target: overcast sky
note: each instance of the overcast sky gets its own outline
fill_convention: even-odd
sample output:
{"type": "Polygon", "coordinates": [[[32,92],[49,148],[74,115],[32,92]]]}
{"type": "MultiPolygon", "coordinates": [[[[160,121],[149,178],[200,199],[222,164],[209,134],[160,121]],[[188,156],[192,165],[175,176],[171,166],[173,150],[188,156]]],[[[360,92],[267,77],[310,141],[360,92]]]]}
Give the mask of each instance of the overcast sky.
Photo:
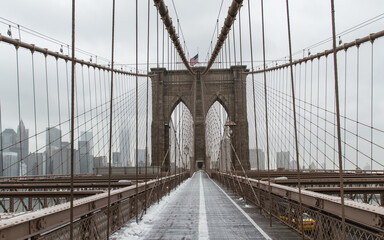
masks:
{"type": "MultiPolygon", "coordinates": [[[[21,25],[21,37],[22,41],[58,52],[62,44],[66,55],[69,49],[65,45],[71,45],[71,0],[0,0],[0,34],[7,35],[9,21],[13,22],[11,30],[13,38],[20,38],[16,25],[21,25]],[[32,35],[27,32],[27,28],[60,41],[60,43],[54,43],[32,35]]],[[[205,61],[213,34],[213,46],[216,42],[215,26],[219,13],[219,30],[221,28],[231,2],[230,0],[165,0],[175,27],[178,28],[176,13],[173,5],[175,5],[183,34],[179,34],[182,44],[185,40],[187,54],[191,57],[199,53],[201,63],[205,61]]],[[[94,62],[96,55],[98,63],[107,65],[111,56],[112,0],[78,0],[76,4],[76,47],[90,53],[89,55],[77,52],[77,58],[89,60],[91,55],[94,62]]],[[[303,50],[331,36],[331,19],[330,0],[290,0],[290,9],[293,52],[298,53],[293,58],[302,58],[303,50]]],[[[116,0],[115,51],[115,63],[127,64],[126,69],[131,70],[135,64],[135,1],[116,0]]],[[[265,0],[264,4],[266,49],[266,58],[270,61],[281,59],[288,55],[286,12],[284,0],[265,0]]],[[[14,48],[1,43],[0,48],[1,57],[0,62],[1,79],[0,100],[3,115],[2,128],[10,127],[15,129],[18,115],[15,111],[17,102],[15,81],[7,81],[15,78],[15,59],[14,48]]],[[[374,17],[384,13],[384,1],[380,0],[363,1],[359,0],[335,0],[336,18],[336,31],[340,33],[374,17]]],[[[262,54],[260,0],[251,0],[252,32],[255,66],[261,65],[262,54]]],[[[147,28],[148,1],[139,0],[139,62],[141,71],[146,69],[147,28]]],[[[159,20],[159,35],[157,34],[156,17],[157,11],[150,0],[150,57],[151,67],[156,67],[156,45],[158,36],[160,48],[160,63],[162,60],[162,24],[159,20]]],[[[250,69],[250,52],[248,16],[248,1],[246,0],[241,11],[241,37],[243,61],[250,69]]],[[[383,30],[383,18],[374,23],[342,36],[343,43],[383,30]]],[[[31,105],[23,106],[26,101],[29,105],[33,96],[30,88],[21,89],[22,100],[22,113],[31,111],[31,105]]],[[[30,52],[21,53],[21,60],[27,59],[25,70],[21,69],[21,75],[26,72],[26,78],[21,77],[21,81],[30,81],[30,52]]],[[[331,48],[331,41],[310,50],[312,54],[331,48]]],[[[235,36],[238,57],[240,55],[239,46],[239,23],[235,22],[235,36]]],[[[36,74],[43,78],[44,66],[41,64],[36,67],[36,74]]],[[[26,120],[27,129],[33,127],[33,113],[29,112],[30,121],[26,120]]],[[[46,118],[41,125],[40,129],[47,127],[46,118]]],[[[45,103],[45,99],[41,96],[41,109],[45,103]]],[[[36,61],[43,61],[43,57],[39,56],[36,61]]],[[[49,75],[54,78],[54,68],[49,75]]],[[[41,80],[41,90],[46,86],[41,80]]],[[[168,43],[166,34],[165,39],[165,49],[168,43]]],[[[23,120],[29,117],[21,116],[23,120]]]]}
{"type": "MultiPolygon", "coordinates": [[[[21,25],[69,44],[71,43],[71,0],[38,0],[34,1],[24,0],[1,0],[0,5],[0,16],[21,25]]],[[[109,59],[111,55],[111,23],[112,1],[92,0],[79,0],[76,4],[76,46],[94,54],[109,59]]],[[[182,29],[190,55],[200,53],[200,61],[204,61],[210,44],[222,0],[174,0],[182,29]]],[[[303,0],[290,1],[293,51],[300,51],[304,48],[331,36],[330,1],[320,0],[313,1],[303,0]]],[[[285,1],[281,0],[270,0],[265,2],[265,22],[267,59],[278,59],[287,55],[288,51],[287,44],[285,1]]],[[[116,62],[120,63],[135,64],[135,0],[128,1],[116,0],[116,62]]],[[[384,12],[384,1],[380,0],[363,1],[359,0],[335,0],[336,14],[336,28],[338,33],[384,12]]],[[[251,0],[252,30],[256,60],[261,60],[260,1],[251,0]]],[[[146,63],[147,1],[140,0],[139,5],[139,41],[140,63],[146,63]]],[[[247,14],[248,1],[244,1],[244,6],[241,11],[243,56],[245,62],[249,57],[248,12],[247,14]]],[[[150,26],[151,36],[151,62],[156,62],[156,10],[151,0],[151,22],[150,26]]],[[[344,42],[354,39],[379,30],[383,23],[383,19],[376,23],[343,37],[344,42]]],[[[22,40],[46,47],[59,48],[41,40],[33,38],[22,32],[22,40]]],[[[230,0],[223,0],[219,23],[219,29],[223,25],[223,21],[231,2],[230,0]]],[[[174,23],[177,28],[177,20],[172,1],[165,0],[174,23]]],[[[2,23],[0,32],[5,35],[7,27],[2,23]]],[[[12,29],[13,36],[17,36],[17,29],[12,29]]],[[[162,30],[160,24],[160,41],[162,37],[162,30]]],[[[330,44],[321,46],[328,49],[330,44]]],[[[217,42],[215,37],[212,42],[217,42]]]]}

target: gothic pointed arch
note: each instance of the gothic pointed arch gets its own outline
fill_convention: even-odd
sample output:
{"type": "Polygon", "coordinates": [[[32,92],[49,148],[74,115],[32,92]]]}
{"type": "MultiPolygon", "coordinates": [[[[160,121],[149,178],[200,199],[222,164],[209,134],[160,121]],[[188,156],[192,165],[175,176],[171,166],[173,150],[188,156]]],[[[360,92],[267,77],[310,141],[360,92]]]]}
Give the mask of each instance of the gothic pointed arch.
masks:
{"type": "MultiPolygon", "coordinates": [[[[247,118],[246,95],[246,79],[247,73],[246,66],[233,66],[229,69],[212,69],[206,74],[202,76],[200,74],[204,69],[204,67],[194,67],[196,75],[192,75],[186,70],[176,70],[168,71],[164,68],[159,68],[151,69],[152,91],[152,111],[153,117],[151,129],[152,147],[152,165],[156,166],[160,166],[166,154],[169,144],[169,138],[167,128],[172,113],[176,106],[182,101],[191,112],[193,118],[194,140],[194,149],[193,158],[191,162],[192,171],[194,171],[193,167],[197,168],[197,162],[204,163],[203,165],[209,168],[209,164],[206,163],[205,138],[205,117],[210,107],[217,101],[222,105],[227,112],[230,119],[236,123],[236,127],[233,131],[233,144],[244,168],[249,170],[248,122],[247,118]]],[[[166,160],[166,167],[163,168],[165,171],[169,169],[169,161],[166,160]]],[[[240,166],[235,163],[235,167],[240,169],[240,166]]]]}

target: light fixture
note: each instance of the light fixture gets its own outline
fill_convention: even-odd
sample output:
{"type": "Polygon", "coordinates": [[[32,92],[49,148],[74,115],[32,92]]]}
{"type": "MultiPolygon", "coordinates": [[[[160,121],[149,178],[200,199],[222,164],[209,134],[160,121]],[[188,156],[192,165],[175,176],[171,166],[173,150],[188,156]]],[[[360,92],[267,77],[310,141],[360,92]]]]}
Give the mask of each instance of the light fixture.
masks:
{"type": "Polygon", "coordinates": [[[9,28],[7,32],[8,36],[12,38],[11,25],[9,25],[9,28]]]}

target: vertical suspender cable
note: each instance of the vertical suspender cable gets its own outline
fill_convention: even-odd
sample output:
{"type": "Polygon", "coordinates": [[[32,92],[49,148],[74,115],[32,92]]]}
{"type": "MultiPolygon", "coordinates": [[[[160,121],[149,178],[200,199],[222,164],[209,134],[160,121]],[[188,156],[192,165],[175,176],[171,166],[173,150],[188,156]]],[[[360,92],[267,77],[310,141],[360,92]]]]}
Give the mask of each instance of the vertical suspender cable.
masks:
{"type": "MultiPolygon", "coordinates": [[[[38,143],[37,124],[36,104],[36,91],[35,76],[35,72],[34,55],[34,51],[31,51],[32,69],[32,75],[33,89],[33,93],[34,111],[34,119],[35,137],[35,142],[36,146],[35,150],[37,154],[38,151],[38,143]]],[[[37,167],[36,172],[38,176],[39,174],[39,165],[38,156],[39,155],[35,154],[35,160],[37,164],[37,167]]],[[[0,127],[0,132],[1,130],[1,125],[0,127]]],[[[4,162],[2,161],[1,161],[2,163],[4,162]]],[[[41,175],[43,174],[41,173],[40,173],[41,175]]],[[[1,137],[0,139],[2,139],[1,137]]]]}
{"type": "Polygon", "coordinates": [[[309,166],[311,166],[311,162],[313,157],[312,154],[312,127],[313,123],[312,120],[312,116],[313,96],[313,58],[311,61],[310,73],[311,71],[310,79],[311,83],[310,81],[310,111],[309,109],[310,117],[310,121],[309,125],[310,131],[309,136],[310,134],[309,143],[309,153],[310,157],[309,162],[309,166]]]}
{"type": "Polygon", "coordinates": [[[49,151],[48,156],[49,156],[48,160],[50,164],[48,165],[49,167],[49,169],[47,169],[47,174],[52,174],[53,174],[52,169],[52,161],[51,156],[52,158],[51,149],[51,144],[52,140],[51,137],[50,120],[50,116],[49,105],[50,107],[49,100],[49,93],[48,76],[48,72],[47,67],[48,69],[47,62],[47,56],[45,53],[45,75],[46,89],[46,93],[47,101],[46,99],[47,105],[47,112],[48,130],[48,147],[49,151]],[[49,170],[49,173],[48,172],[49,170]]]}
{"type": "Polygon", "coordinates": [[[360,53],[360,49],[358,44],[356,44],[357,49],[356,60],[356,136],[355,134],[356,140],[355,139],[356,147],[355,146],[356,153],[356,169],[358,169],[359,165],[359,135],[358,137],[359,129],[359,89],[360,85],[359,82],[360,62],[360,56],[359,58],[360,53]]]}
{"type": "MultiPolygon", "coordinates": [[[[239,21],[238,19],[239,25],[239,48],[240,66],[244,65],[243,64],[242,57],[242,41],[241,24],[241,9],[240,7],[238,11],[239,21]]],[[[242,148],[241,148],[243,145],[243,138],[240,138],[240,149],[238,149],[240,152],[240,158],[244,158],[246,156],[242,156],[242,148]]],[[[244,106],[244,98],[247,96],[242,96],[241,99],[241,105],[244,106]]],[[[240,84],[241,92],[243,92],[243,87],[244,89],[243,83],[240,84]]],[[[249,154],[248,156],[248,161],[249,159],[249,154]]],[[[241,77],[240,80],[242,83],[241,77]]],[[[246,178],[248,177],[246,176],[245,176],[246,178]]],[[[250,166],[249,167],[250,169],[250,166]]]]}
{"type": "Polygon", "coordinates": [[[224,42],[224,47],[225,53],[223,55],[223,59],[225,59],[225,67],[223,68],[228,68],[227,53],[227,46],[226,48],[227,42],[224,42]]]}
{"type": "Polygon", "coordinates": [[[272,212],[271,214],[272,208],[272,198],[271,194],[270,177],[270,159],[269,148],[268,119],[267,96],[267,90],[266,83],[267,85],[266,78],[266,71],[265,50],[265,46],[264,25],[264,17],[263,0],[261,0],[261,7],[262,27],[262,36],[263,56],[263,62],[264,72],[263,70],[264,88],[265,114],[266,122],[266,141],[267,157],[267,161],[268,169],[267,167],[268,173],[268,190],[270,205],[269,211],[270,221],[270,225],[272,228],[272,212]]]}
{"type": "Polygon", "coordinates": [[[109,143],[109,161],[108,182],[108,196],[107,217],[107,239],[109,239],[110,229],[110,207],[111,203],[110,201],[111,183],[112,165],[111,167],[112,159],[112,131],[113,123],[112,125],[113,117],[113,95],[114,73],[114,41],[115,19],[115,0],[113,0],[112,15],[112,33],[111,54],[111,76],[110,103],[110,122],[109,143]]]}
{"type": "MultiPolygon", "coordinates": [[[[57,90],[58,108],[59,125],[59,129],[61,133],[62,131],[61,112],[60,102],[60,98],[59,75],[58,58],[56,58],[56,70],[57,86],[57,90]]],[[[59,169],[59,173],[61,174],[64,174],[63,163],[63,151],[62,147],[60,147],[60,163],[59,168],[61,168],[61,172],[59,169]]],[[[60,146],[63,146],[62,145],[62,139],[60,135],[59,143],[60,141],[60,146]]],[[[55,140],[57,140],[56,138],[55,140]]]]}
{"type": "MultiPolygon", "coordinates": [[[[319,163],[318,159],[319,153],[319,111],[320,93],[320,58],[318,58],[317,71],[317,99],[316,104],[317,108],[316,115],[316,149],[317,149],[316,153],[316,157],[317,169],[319,168],[319,163]]],[[[325,167],[326,166],[323,166],[323,170],[325,167]]]]}
{"type": "Polygon", "coordinates": [[[136,125],[136,157],[135,161],[136,175],[136,188],[135,207],[136,223],[138,223],[138,0],[136,0],[136,77],[136,122],[135,127],[136,125]]]}
{"type": "MultiPolygon", "coordinates": [[[[299,219],[303,219],[302,208],[301,183],[300,174],[299,153],[298,139],[297,132],[297,127],[296,110],[295,95],[294,82],[293,73],[292,54],[292,50],[291,37],[290,26],[289,9],[289,5],[288,0],[286,0],[287,23],[288,30],[289,52],[290,75],[291,84],[292,102],[294,126],[295,147],[296,153],[297,176],[298,180],[299,202],[299,219]]],[[[304,236],[303,221],[300,221],[301,227],[301,231],[302,239],[304,239],[304,236]]]]}
{"type": "Polygon", "coordinates": [[[148,77],[149,69],[149,52],[150,28],[150,0],[148,0],[148,13],[147,40],[147,77],[146,96],[146,127],[145,134],[146,132],[145,149],[146,149],[145,154],[146,154],[145,159],[145,204],[144,209],[145,213],[146,213],[148,201],[147,196],[147,177],[148,157],[148,119],[149,91],[149,75],[148,77]]]}
{"type": "MultiPolygon", "coordinates": [[[[162,33],[162,66],[164,69],[164,64],[165,56],[164,52],[165,48],[164,46],[165,42],[165,28],[163,24],[162,30],[163,28],[162,33]]],[[[168,37],[168,41],[169,43],[169,39],[168,37]]]]}
{"type": "MultiPolygon", "coordinates": [[[[258,138],[257,130],[256,111],[255,91],[255,87],[254,74],[251,74],[252,82],[253,102],[254,123],[255,129],[255,142],[256,152],[257,172],[258,188],[260,188],[260,167],[258,149],[258,141],[257,136],[258,138]]],[[[251,20],[250,9],[250,1],[248,0],[248,15],[249,25],[250,43],[250,47],[251,63],[251,67],[252,71],[254,70],[253,53],[252,34],[251,20]]],[[[258,197],[260,201],[260,190],[258,192],[259,194],[258,197]]],[[[259,205],[260,211],[261,209],[261,205],[259,205]]]]}
{"type": "MultiPolygon", "coordinates": [[[[19,62],[19,56],[18,47],[20,46],[16,46],[16,56],[17,74],[17,87],[18,105],[18,110],[19,126],[18,130],[19,134],[18,133],[19,140],[18,138],[19,144],[15,145],[20,147],[20,161],[19,165],[21,166],[21,162],[23,159],[22,141],[21,116],[21,110],[20,91],[20,81],[19,62]]],[[[49,124],[49,108],[48,110],[48,126],[49,124]]],[[[19,169],[19,175],[21,175],[20,168],[19,169]]],[[[47,95],[48,97],[48,92],[47,95]]],[[[11,166],[13,165],[12,163],[11,166]]],[[[49,104],[48,105],[49,107],[49,104]]]]}
{"type": "Polygon", "coordinates": [[[344,95],[344,132],[343,136],[344,142],[344,150],[343,154],[344,158],[344,166],[346,166],[346,129],[347,104],[347,86],[346,88],[347,80],[347,59],[348,53],[346,47],[344,50],[345,54],[344,59],[344,86],[345,90],[344,95]]]}
{"type": "Polygon", "coordinates": [[[235,24],[233,24],[233,43],[234,57],[234,63],[235,67],[237,65],[236,52],[236,47],[235,32],[235,24]]]}
{"type": "Polygon", "coordinates": [[[73,222],[74,218],[73,213],[73,200],[74,194],[73,189],[74,183],[73,185],[74,171],[74,114],[75,88],[75,33],[75,0],[72,0],[72,57],[71,64],[72,68],[71,77],[71,136],[71,142],[70,140],[71,146],[71,166],[70,199],[70,239],[72,240],[73,238],[73,222]]]}
{"type": "Polygon", "coordinates": [[[324,110],[325,108],[324,115],[324,120],[325,118],[324,125],[324,149],[323,153],[324,157],[324,169],[327,169],[327,147],[327,141],[326,143],[327,135],[327,99],[328,93],[327,95],[328,83],[327,85],[328,77],[328,55],[326,55],[325,58],[325,75],[324,98],[324,110]]]}
{"type": "Polygon", "coordinates": [[[343,177],[342,153],[341,140],[340,116],[339,95],[338,81],[337,62],[336,39],[335,21],[335,17],[334,0],[331,0],[332,27],[333,45],[334,70],[335,86],[335,90],[336,112],[337,126],[338,148],[339,167],[340,179],[340,190],[341,204],[342,210],[341,208],[342,222],[342,240],[346,239],[345,213],[344,200],[343,177]]]}
{"type": "Polygon", "coordinates": [[[374,106],[373,108],[374,102],[374,93],[373,89],[374,85],[374,74],[373,70],[374,58],[374,49],[373,40],[371,40],[371,91],[370,95],[371,99],[370,100],[371,109],[370,124],[371,122],[370,131],[370,152],[371,168],[371,172],[373,169],[373,120],[374,106]]]}
{"type": "MultiPolygon", "coordinates": [[[[170,38],[167,38],[167,69],[170,70],[170,46],[169,48],[170,44],[170,38]]],[[[163,52],[164,50],[164,44],[163,46],[163,52]]]]}
{"type": "Polygon", "coordinates": [[[241,30],[241,8],[240,8],[238,13],[239,17],[239,22],[238,20],[239,26],[239,47],[240,61],[240,65],[242,65],[242,45],[241,30]]]}
{"type": "Polygon", "coordinates": [[[231,67],[231,53],[230,49],[231,51],[230,46],[230,34],[228,34],[228,54],[229,62],[228,60],[229,64],[229,67],[231,67]]]}

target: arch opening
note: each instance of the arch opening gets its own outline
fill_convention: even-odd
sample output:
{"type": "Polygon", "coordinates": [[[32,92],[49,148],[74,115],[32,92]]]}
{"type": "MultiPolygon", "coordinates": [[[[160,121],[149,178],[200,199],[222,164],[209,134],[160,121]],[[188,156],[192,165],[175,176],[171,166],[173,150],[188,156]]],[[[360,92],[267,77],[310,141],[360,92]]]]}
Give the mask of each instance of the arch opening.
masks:
{"type": "Polygon", "coordinates": [[[226,110],[220,101],[216,100],[211,106],[208,111],[206,117],[205,125],[206,125],[205,131],[206,137],[206,163],[210,169],[219,169],[222,171],[227,171],[230,169],[231,161],[231,150],[229,134],[228,133],[229,129],[225,125],[228,120],[228,114],[226,110]]]}
{"type": "Polygon", "coordinates": [[[172,172],[177,172],[189,169],[191,168],[191,163],[194,156],[194,145],[193,118],[191,113],[188,107],[184,103],[180,98],[174,106],[170,115],[168,137],[169,135],[169,152],[168,156],[169,162],[169,170],[172,172]]]}

